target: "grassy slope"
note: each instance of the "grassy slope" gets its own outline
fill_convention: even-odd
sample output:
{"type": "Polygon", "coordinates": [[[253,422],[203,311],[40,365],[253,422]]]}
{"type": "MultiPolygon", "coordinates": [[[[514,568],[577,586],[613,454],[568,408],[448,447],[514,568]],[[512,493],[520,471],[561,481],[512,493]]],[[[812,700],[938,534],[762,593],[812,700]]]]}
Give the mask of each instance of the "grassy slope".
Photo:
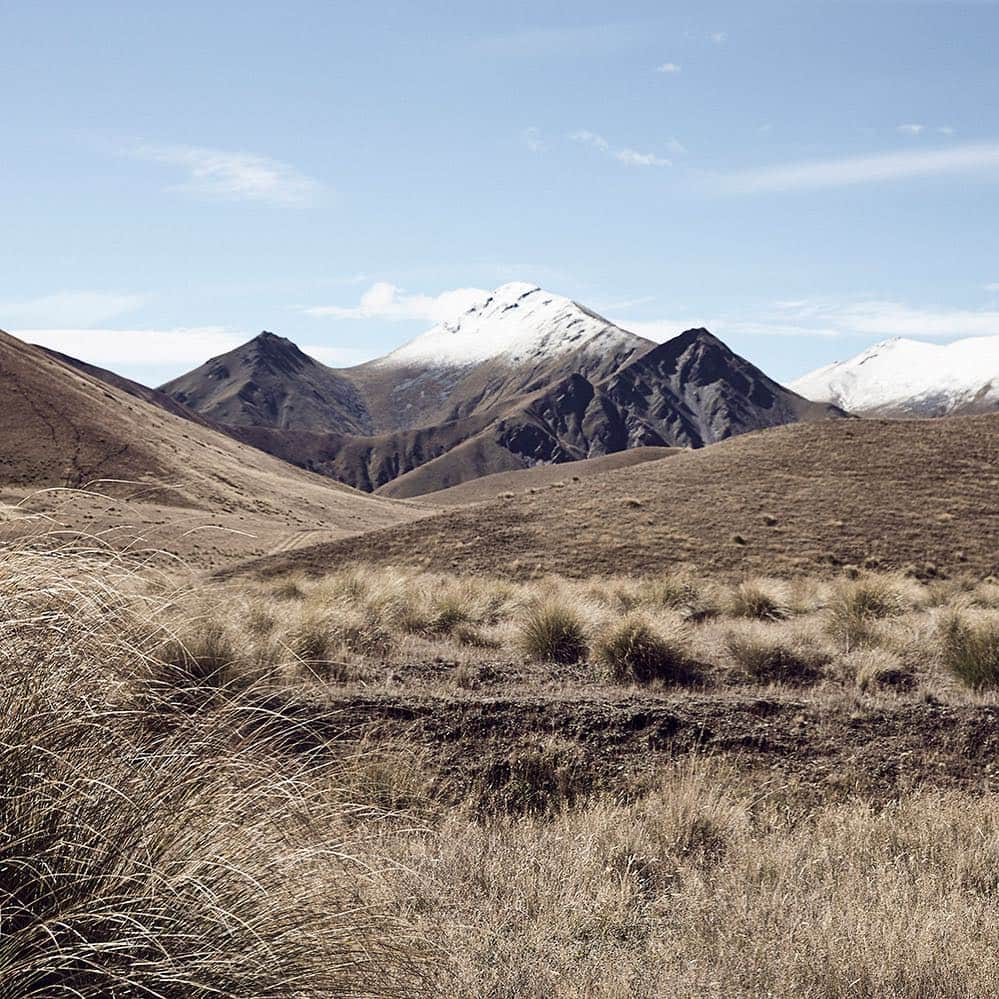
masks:
{"type": "MultiPolygon", "coordinates": [[[[435,507],[449,507],[462,506],[498,498],[503,494],[562,485],[598,474],[669,457],[683,449],[656,447],[638,447],[628,450],[570,463],[551,465],[541,465],[486,475],[449,488],[423,494],[415,498],[421,503],[435,507]]],[[[376,491],[381,495],[394,496],[397,479],[376,491]]]]}
{"type": "Polygon", "coordinates": [[[747,572],[795,573],[835,564],[861,564],[870,557],[887,566],[934,563],[945,571],[985,574],[999,572],[999,415],[927,421],[837,421],[793,425],[738,437],[710,447],[546,491],[448,512],[416,526],[381,531],[254,564],[253,570],[320,572],[353,561],[408,564],[465,572],[529,573],[554,571],[575,575],[616,573],[649,574],[683,562],[732,576],[747,572]]]}

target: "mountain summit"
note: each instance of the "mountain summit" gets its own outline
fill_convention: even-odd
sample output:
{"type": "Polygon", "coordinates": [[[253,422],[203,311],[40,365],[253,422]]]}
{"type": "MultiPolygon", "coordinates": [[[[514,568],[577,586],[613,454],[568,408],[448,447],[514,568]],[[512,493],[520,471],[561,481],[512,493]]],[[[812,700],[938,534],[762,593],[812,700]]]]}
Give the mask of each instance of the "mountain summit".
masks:
{"type": "Polygon", "coordinates": [[[246,343],[161,386],[160,391],[217,423],[238,427],[270,427],[288,430],[337,429],[347,433],[367,433],[372,429],[364,406],[353,383],[305,353],[289,339],[264,331],[246,343]]]}
{"type": "Polygon", "coordinates": [[[503,284],[451,321],[443,322],[382,358],[352,368],[333,370],[310,357],[288,340],[267,332],[162,387],[171,397],[229,429],[234,436],[292,462],[363,489],[405,497],[448,487],[478,476],[540,464],[582,460],[645,445],[699,447],[743,432],[786,423],[844,415],[835,407],[808,401],[773,381],[707,331],[694,328],[660,345],[623,329],[576,302],[528,283],[503,284]]]}
{"type": "Polygon", "coordinates": [[[402,366],[431,363],[462,368],[497,358],[515,365],[534,365],[584,348],[594,354],[612,352],[623,346],[638,348],[651,346],[651,342],[619,328],[609,321],[567,298],[547,292],[535,285],[524,283],[509,283],[498,288],[455,320],[442,322],[375,363],[379,365],[402,366]]]}
{"type": "Polygon", "coordinates": [[[924,417],[990,412],[999,409],[999,336],[967,338],[942,345],[901,338],[895,338],[878,343],[851,359],[825,366],[793,382],[791,388],[807,398],[835,404],[852,411],[870,415],[924,417]]]}

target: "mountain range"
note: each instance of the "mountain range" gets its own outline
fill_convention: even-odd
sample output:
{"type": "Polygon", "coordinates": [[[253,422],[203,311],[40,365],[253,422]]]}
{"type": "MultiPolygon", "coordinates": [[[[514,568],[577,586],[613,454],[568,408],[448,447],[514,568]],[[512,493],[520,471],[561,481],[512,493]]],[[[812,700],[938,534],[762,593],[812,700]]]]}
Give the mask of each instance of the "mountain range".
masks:
{"type": "Polygon", "coordinates": [[[660,345],[624,330],[578,303],[528,284],[514,283],[498,288],[453,321],[441,323],[387,356],[356,367],[334,370],[305,354],[293,342],[268,332],[162,386],[160,391],[243,441],[290,462],[364,490],[403,498],[444,489],[486,474],[590,458],[641,446],[698,448],[741,433],[791,422],[844,416],[839,406],[812,402],[782,386],[728,348],[705,329],[691,329],[660,345]]]}
{"type": "Polygon", "coordinates": [[[791,383],[789,387],[807,398],[836,405],[855,413],[873,416],[930,417],[999,411],[999,336],[962,339],[943,345],[901,338],[893,338],[877,344],[848,360],[827,365],[791,383]]]}
{"type": "Polygon", "coordinates": [[[451,565],[473,557],[517,571],[540,571],[558,551],[565,571],[595,566],[651,572],[663,558],[712,565],[725,571],[794,571],[805,564],[932,559],[949,569],[995,570],[997,427],[987,338],[938,349],[894,340],[799,386],[810,393],[850,383],[835,399],[857,409],[870,406],[859,386],[877,387],[874,403],[910,415],[981,406],[989,414],[942,420],[846,420],[844,409],[781,386],[703,329],[692,329],[660,345],[629,333],[577,304],[528,285],[506,285],[451,323],[443,323],[388,356],[351,369],[331,370],[282,337],[267,332],[158,389],[0,333],[0,526],[4,536],[63,530],[97,543],[162,548],[195,564],[219,567],[239,558],[265,556],[262,567],[315,566],[342,559],[414,558],[427,565],[451,565]]]}

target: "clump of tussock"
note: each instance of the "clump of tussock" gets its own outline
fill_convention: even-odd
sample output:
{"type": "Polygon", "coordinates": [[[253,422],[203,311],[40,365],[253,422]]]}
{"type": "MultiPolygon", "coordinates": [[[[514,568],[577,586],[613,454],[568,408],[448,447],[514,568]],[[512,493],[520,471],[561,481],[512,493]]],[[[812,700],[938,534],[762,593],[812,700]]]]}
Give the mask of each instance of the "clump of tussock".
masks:
{"type": "Polygon", "coordinates": [[[953,611],[941,624],[940,639],[942,660],[945,667],[959,680],[969,688],[976,691],[999,687],[999,620],[983,617],[976,619],[953,611]]]}
{"type": "Polygon", "coordinates": [[[747,623],[744,627],[730,630],[725,639],[725,645],[729,654],[745,677],[753,682],[764,683],[777,682],[798,685],[814,683],[821,677],[823,668],[830,662],[830,656],[811,636],[804,633],[786,633],[760,623],[747,623]]]}
{"type": "Polygon", "coordinates": [[[554,599],[548,599],[528,609],[518,628],[517,643],[522,653],[530,659],[564,665],[577,663],[586,657],[588,650],[585,627],[581,616],[566,604],[554,599]]]}
{"type": "Polygon", "coordinates": [[[849,651],[858,645],[871,644],[876,641],[876,622],[901,613],[906,607],[904,595],[912,586],[904,586],[905,581],[887,576],[863,575],[855,579],[841,580],[834,588],[828,604],[830,633],[849,651]]]}
{"type": "Polygon", "coordinates": [[[762,578],[755,578],[741,581],[728,596],[727,610],[732,616],[771,621],[781,620],[789,616],[791,611],[791,603],[787,588],[783,583],[777,580],[762,578]]]}
{"type": "Polygon", "coordinates": [[[865,692],[879,690],[908,691],[916,686],[917,680],[915,672],[905,664],[900,656],[891,650],[878,648],[861,648],[845,655],[839,661],[839,665],[846,677],[851,677],[858,689],[865,692]]]}
{"type": "Polygon", "coordinates": [[[190,623],[181,634],[168,637],[149,662],[149,681],[152,692],[168,701],[185,701],[194,704],[234,691],[249,680],[239,668],[239,653],[232,637],[224,622],[212,619],[190,623]]]}
{"type": "Polygon", "coordinates": [[[682,569],[647,580],[645,588],[646,602],[652,610],[665,609],[678,611],[685,619],[696,623],[715,617],[720,611],[716,590],[687,570],[682,569]]]}
{"type": "Polygon", "coordinates": [[[655,681],[680,685],[696,682],[700,677],[699,669],[692,657],[683,632],[677,629],[669,635],[641,615],[630,615],[620,622],[611,626],[600,635],[594,646],[594,659],[606,668],[612,680],[619,682],[634,682],[645,684],[655,681]]]}

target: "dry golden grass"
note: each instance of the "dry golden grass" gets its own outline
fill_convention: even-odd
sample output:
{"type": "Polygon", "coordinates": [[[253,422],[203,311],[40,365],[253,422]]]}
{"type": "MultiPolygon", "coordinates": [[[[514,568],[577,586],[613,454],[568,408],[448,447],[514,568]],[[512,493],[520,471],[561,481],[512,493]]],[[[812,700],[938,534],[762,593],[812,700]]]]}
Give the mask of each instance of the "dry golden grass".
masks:
{"type": "Polygon", "coordinates": [[[969,674],[945,665],[948,647],[941,621],[955,609],[965,608],[986,629],[998,619],[993,582],[971,579],[922,582],[900,574],[856,571],[830,579],[747,577],[734,584],[707,579],[685,570],[646,578],[608,577],[577,580],[551,575],[519,583],[485,577],[463,577],[414,569],[360,566],[333,572],[318,579],[299,574],[270,581],[239,579],[209,583],[210,599],[200,589],[180,604],[183,628],[194,628],[202,645],[221,629],[238,655],[237,672],[280,683],[345,681],[379,685],[389,673],[405,683],[408,665],[445,660],[464,670],[454,676],[459,688],[474,689],[477,668],[490,663],[521,664],[543,680],[546,665],[589,664],[575,677],[603,683],[673,685],[695,677],[712,689],[741,685],[838,688],[891,697],[905,691],[953,700],[993,688],[995,681],[961,682],[969,674]]]}
{"type": "Polygon", "coordinates": [[[404,927],[373,908],[372,856],[345,845],[347,805],[336,793],[337,768],[288,751],[292,735],[227,680],[233,654],[219,627],[201,633],[197,656],[163,628],[172,608],[132,578],[125,565],[89,554],[7,552],[0,573],[0,654],[4,678],[0,701],[0,996],[7,997],[203,997],[212,996],[307,997],[416,995],[421,988],[404,927]],[[170,663],[156,656],[164,641],[176,654],[170,663]]]}
{"type": "MultiPolygon", "coordinates": [[[[800,582],[780,593],[781,615],[744,613],[747,595],[773,587],[768,579],[727,586],[692,575],[576,581],[552,577],[525,584],[396,570],[350,569],[323,578],[179,587],[171,577],[144,575],[97,553],[6,553],[0,565],[0,653],[6,681],[0,694],[0,998],[54,997],[344,997],[719,997],[954,999],[997,994],[999,799],[987,789],[857,791],[833,779],[805,783],[716,758],[650,756],[644,768],[597,782],[582,742],[566,735],[515,734],[509,754],[442,764],[426,744],[391,741],[312,712],[318,695],[341,683],[384,683],[411,658],[437,657],[471,666],[518,653],[525,623],[541,610],[558,608],[572,619],[575,634],[628,684],[663,677],[664,653],[698,665],[720,699],[749,681],[798,697],[821,697],[982,699],[985,693],[958,685],[950,671],[951,616],[958,612],[971,655],[999,620],[993,583],[914,584],[890,575],[800,582]],[[841,602],[866,621],[864,642],[846,650],[835,625],[841,602]]],[[[517,681],[538,693],[558,668],[599,689],[615,686],[598,665],[557,666],[545,661],[517,681]]]]}
{"type": "Polygon", "coordinates": [[[395,850],[401,873],[397,893],[409,918],[438,939],[449,960],[440,970],[438,989],[461,999],[485,996],[575,999],[590,997],[821,997],[825,999],[954,999],[997,994],[999,975],[992,957],[999,938],[994,912],[999,841],[996,796],[916,793],[880,808],[861,800],[817,805],[777,782],[752,787],[722,766],[700,765],[667,769],[650,793],[627,805],[603,798],[545,815],[477,822],[450,813],[422,836],[383,839],[386,850],[395,850]]]}

